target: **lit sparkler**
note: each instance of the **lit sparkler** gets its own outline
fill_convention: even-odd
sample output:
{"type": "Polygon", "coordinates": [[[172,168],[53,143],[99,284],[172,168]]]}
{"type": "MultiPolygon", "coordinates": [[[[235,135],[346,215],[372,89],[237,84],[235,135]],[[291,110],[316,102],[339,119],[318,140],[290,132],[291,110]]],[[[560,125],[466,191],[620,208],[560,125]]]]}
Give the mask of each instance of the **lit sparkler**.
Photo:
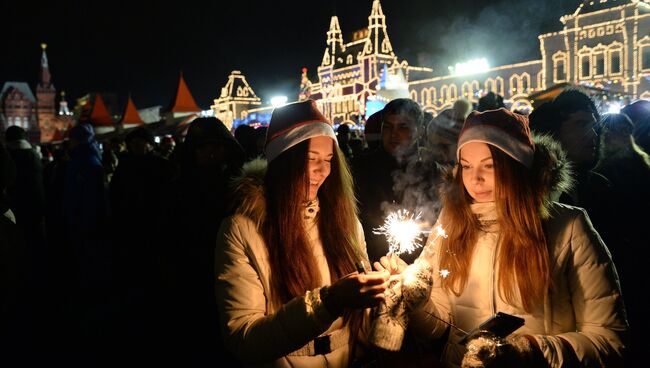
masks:
{"type": "Polygon", "coordinates": [[[410,253],[421,246],[422,235],[421,225],[417,222],[420,218],[420,214],[414,215],[407,210],[403,209],[390,213],[387,217],[383,225],[373,230],[373,234],[385,235],[389,245],[389,249],[388,254],[394,254],[398,255],[404,253],[410,253]]]}

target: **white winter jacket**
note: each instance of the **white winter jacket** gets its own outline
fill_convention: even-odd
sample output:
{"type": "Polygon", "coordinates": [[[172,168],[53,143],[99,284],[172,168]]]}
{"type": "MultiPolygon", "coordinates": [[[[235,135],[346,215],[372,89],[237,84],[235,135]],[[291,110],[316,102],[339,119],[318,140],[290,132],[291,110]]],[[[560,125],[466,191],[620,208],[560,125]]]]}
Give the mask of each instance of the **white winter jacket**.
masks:
{"type": "MultiPolygon", "coordinates": [[[[545,303],[531,313],[505,302],[500,296],[498,290],[498,263],[496,259],[500,228],[495,224],[485,231],[480,232],[474,252],[467,286],[460,296],[445,292],[441,287],[438,259],[434,259],[434,287],[429,302],[419,311],[413,314],[410,326],[420,335],[432,338],[439,338],[449,326],[430,315],[435,315],[468,332],[499,311],[525,318],[525,325],[514,333],[534,336],[551,367],[563,367],[569,354],[575,354],[584,367],[608,367],[621,366],[628,329],[618,278],[608,250],[592,226],[584,210],[575,207],[554,203],[551,209],[551,218],[546,221],[545,228],[552,271],[552,290],[546,298],[545,303]],[[571,353],[561,339],[565,340],[570,345],[571,353]]],[[[466,350],[459,342],[464,333],[452,327],[442,359],[449,366],[459,366],[466,350]]],[[[483,220],[496,220],[496,211],[494,203],[472,204],[472,209],[483,220]]],[[[439,242],[430,246],[439,247],[439,242]]]]}
{"type": "MultiPolygon", "coordinates": [[[[218,234],[215,256],[216,274],[216,294],[222,335],[227,348],[241,361],[248,366],[287,367],[347,367],[349,353],[348,342],[349,332],[342,322],[342,318],[334,318],[327,312],[319,297],[320,288],[311,290],[280,307],[272,303],[273,290],[270,284],[270,266],[266,245],[258,229],[264,208],[263,188],[257,180],[244,180],[239,189],[247,197],[237,212],[243,213],[224,219],[218,234]],[[315,355],[314,338],[329,335],[330,353],[323,355],[315,355]]],[[[329,269],[320,238],[317,223],[318,201],[305,208],[305,228],[317,262],[323,286],[331,284],[329,269]]],[[[367,260],[361,225],[358,223],[361,247],[358,251],[361,258],[367,260]]]]}

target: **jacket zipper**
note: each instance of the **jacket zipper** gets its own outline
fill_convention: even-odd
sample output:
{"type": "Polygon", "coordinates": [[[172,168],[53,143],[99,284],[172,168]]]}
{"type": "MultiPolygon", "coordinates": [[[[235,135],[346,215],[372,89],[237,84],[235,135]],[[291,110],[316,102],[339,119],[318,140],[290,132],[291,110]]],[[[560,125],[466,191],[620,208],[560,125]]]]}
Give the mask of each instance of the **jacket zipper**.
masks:
{"type": "Polygon", "coordinates": [[[491,286],[492,301],[491,308],[492,315],[496,315],[496,284],[495,286],[496,279],[495,275],[496,271],[496,267],[497,255],[499,247],[500,241],[500,233],[498,234],[496,244],[492,253],[492,257],[491,280],[490,284],[491,286]]]}

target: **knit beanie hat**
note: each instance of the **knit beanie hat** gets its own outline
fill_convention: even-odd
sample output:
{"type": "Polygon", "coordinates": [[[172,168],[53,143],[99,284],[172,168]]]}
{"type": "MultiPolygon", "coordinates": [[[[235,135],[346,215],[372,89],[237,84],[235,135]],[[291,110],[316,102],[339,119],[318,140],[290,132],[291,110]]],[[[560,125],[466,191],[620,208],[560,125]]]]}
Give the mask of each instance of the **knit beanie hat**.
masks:
{"type": "Polygon", "coordinates": [[[468,116],[460,133],[457,151],[457,159],[460,163],[460,150],[466,144],[472,142],[480,142],[492,145],[498,148],[516,160],[520,162],[530,169],[532,165],[535,146],[534,145],[529,127],[528,120],[524,115],[517,114],[503,108],[496,110],[490,110],[483,112],[474,111],[468,116]]]}
{"type": "Polygon", "coordinates": [[[292,103],[275,109],[272,114],[266,137],[265,150],[266,157],[269,162],[276,158],[283,152],[301,142],[314,137],[321,136],[326,136],[337,142],[336,135],[331,124],[316,107],[316,103],[312,100],[307,100],[300,102],[292,103]]]}

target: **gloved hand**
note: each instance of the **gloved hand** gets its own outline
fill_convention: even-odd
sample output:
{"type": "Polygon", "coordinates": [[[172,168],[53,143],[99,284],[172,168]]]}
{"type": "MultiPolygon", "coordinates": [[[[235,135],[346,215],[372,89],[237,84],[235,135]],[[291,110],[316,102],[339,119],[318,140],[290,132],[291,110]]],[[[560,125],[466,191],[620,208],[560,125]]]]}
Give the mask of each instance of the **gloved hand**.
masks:
{"type": "Polygon", "coordinates": [[[385,302],[373,308],[371,314],[372,321],[369,336],[369,342],[376,346],[389,351],[399,351],[402,344],[408,322],[408,316],[406,312],[406,304],[402,294],[401,281],[398,276],[392,276],[389,282],[389,286],[384,293],[385,297],[385,302]]]}
{"type": "Polygon", "coordinates": [[[504,339],[498,338],[486,331],[483,331],[470,339],[467,345],[467,351],[462,360],[462,368],[488,368],[497,367],[501,368],[532,367],[548,367],[548,364],[539,349],[533,345],[529,339],[520,335],[511,335],[504,339]]]}
{"type": "Polygon", "coordinates": [[[410,311],[418,308],[428,300],[431,293],[433,283],[432,268],[428,262],[418,259],[413,264],[408,266],[402,273],[402,285],[401,287],[403,298],[410,311]]]}

